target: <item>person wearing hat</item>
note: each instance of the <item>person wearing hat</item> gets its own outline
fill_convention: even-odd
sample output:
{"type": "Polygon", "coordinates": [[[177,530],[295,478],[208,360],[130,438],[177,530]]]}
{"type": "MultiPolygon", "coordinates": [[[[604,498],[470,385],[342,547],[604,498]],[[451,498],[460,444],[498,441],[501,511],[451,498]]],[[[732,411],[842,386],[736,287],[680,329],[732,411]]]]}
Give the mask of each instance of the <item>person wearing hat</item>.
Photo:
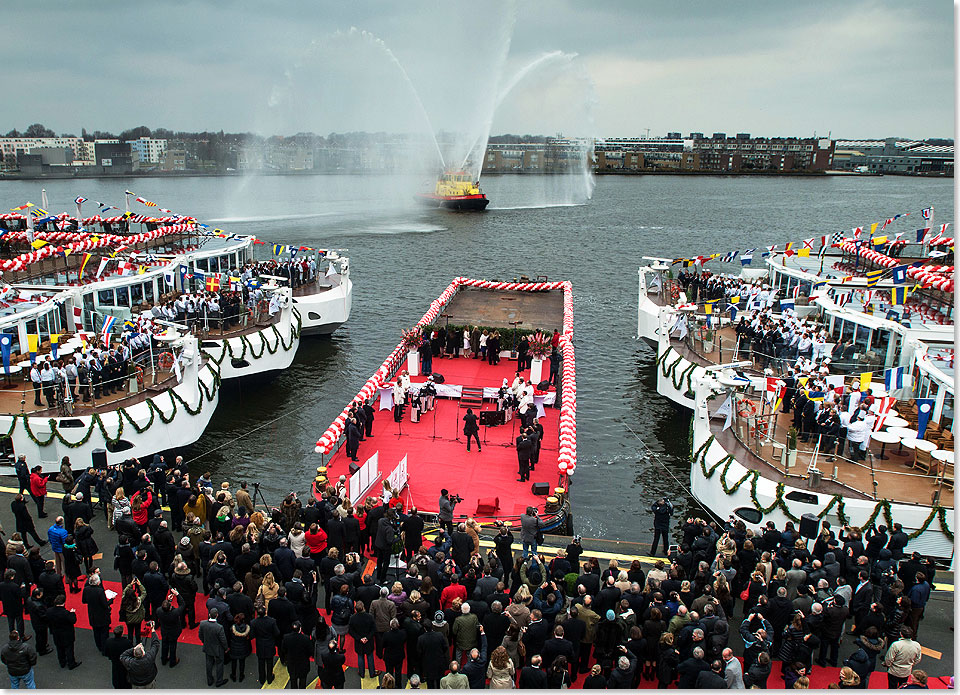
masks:
{"type": "Polygon", "coordinates": [[[831,666],[838,666],[838,660],[840,639],[843,633],[845,621],[849,615],[849,611],[846,605],[846,600],[841,595],[835,595],[832,605],[825,606],[822,612],[823,618],[821,633],[821,644],[817,663],[824,668],[827,664],[828,651],[831,666]]]}
{"type": "Polygon", "coordinates": [[[417,639],[417,652],[420,662],[420,676],[426,683],[428,688],[439,689],[442,676],[447,666],[446,659],[450,652],[449,644],[443,633],[446,623],[443,611],[437,611],[434,615],[432,620],[427,626],[427,631],[417,639]]]}

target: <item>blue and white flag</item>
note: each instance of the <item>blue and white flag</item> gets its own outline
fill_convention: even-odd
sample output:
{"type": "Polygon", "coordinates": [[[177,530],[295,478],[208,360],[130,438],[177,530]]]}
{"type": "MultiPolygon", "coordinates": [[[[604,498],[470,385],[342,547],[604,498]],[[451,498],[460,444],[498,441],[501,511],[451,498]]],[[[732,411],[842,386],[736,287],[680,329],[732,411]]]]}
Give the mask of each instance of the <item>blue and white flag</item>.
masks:
{"type": "Polygon", "coordinates": [[[908,280],[906,272],[910,265],[903,265],[892,268],[892,279],[895,284],[906,284],[908,280]]]}
{"type": "Polygon", "coordinates": [[[903,388],[903,384],[905,368],[901,366],[900,367],[892,368],[885,370],[885,387],[888,393],[894,390],[903,388]]]}
{"type": "Polygon", "coordinates": [[[927,427],[933,411],[935,400],[928,398],[926,399],[916,399],[918,413],[917,434],[917,439],[923,439],[927,427]]]}
{"type": "Polygon", "coordinates": [[[779,301],[781,312],[789,310],[793,310],[795,307],[795,299],[791,298],[781,298],[779,301]]]}
{"type": "Polygon", "coordinates": [[[5,373],[9,374],[13,337],[8,334],[4,334],[0,336],[0,355],[2,355],[2,361],[5,373]]]}
{"type": "Polygon", "coordinates": [[[173,270],[164,270],[164,280],[166,285],[170,286],[174,286],[175,282],[175,274],[173,270]]]}
{"type": "Polygon", "coordinates": [[[929,226],[928,228],[924,228],[916,230],[916,242],[921,243],[927,234],[930,230],[929,226]]]}
{"type": "Polygon", "coordinates": [[[740,257],[741,266],[745,266],[751,264],[753,256],[753,252],[757,249],[755,248],[741,252],[740,257]]]}

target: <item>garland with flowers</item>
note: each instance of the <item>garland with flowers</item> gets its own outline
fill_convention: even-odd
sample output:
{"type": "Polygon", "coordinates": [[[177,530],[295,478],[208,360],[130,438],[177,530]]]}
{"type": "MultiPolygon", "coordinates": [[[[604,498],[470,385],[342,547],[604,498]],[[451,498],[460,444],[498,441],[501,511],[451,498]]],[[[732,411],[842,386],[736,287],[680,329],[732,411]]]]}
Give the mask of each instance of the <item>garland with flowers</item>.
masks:
{"type": "Polygon", "coordinates": [[[293,328],[289,343],[285,342],[281,333],[273,323],[269,326],[277,340],[272,348],[263,332],[258,333],[262,341],[259,354],[254,348],[253,344],[247,335],[240,336],[241,350],[238,357],[230,343],[230,339],[221,340],[221,350],[219,356],[215,356],[203,347],[201,352],[220,366],[228,354],[231,360],[243,360],[249,350],[253,359],[260,359],[265,351],[272,355],[276,353],[282,347],[284,351],[288,351],[294,347],[296,339],[300,337],[302,328],[302,318],[300,313],[294,308],[293,313],[296,318],[296,324],[293,328]]]}
{"type": "Polygon", "coordinates": [[[107,444],[115,444],[122,438],[125,419],[139,435],[151,427],[155,421],[155,416],[159,416],[163,424],[170,424],[178,413],[178,402],[189,415],[194,416],[202,412],[204,401],[211,402],[216,395],[221,382],[219,374],[210,368],[214,378],[212,386],[208,389],[202,379],[198,379],[198,385],[202,395],[197,406],[193,407],[171,388],[167,393],[170,395],[172,408],[170,415],[166,415],[153,399],[148,397],[145,401],[150,415],[146,425],[140,427],[123,406],[117,408],[116,436],[111,436],[100,413],[94,413],[90,423],[82,437],[76,441],[70,441],[64,437],[56,419],[50,418],[48,422],[51,432],[49,437],[42,439],[35,434],[30,425],[30,417],[26,414],[18,414],[13,417],[7,432],[0,434],[0,438],[11,438],[20,419],[24,430],[31,441],[39,447],[47,447],[56,440],[65,447],[74,449],[82,446],[90,440],[96,428],[100,433],[107,444]]]}
{"type": "MultiPolygon", "coordinates": [[[[799,522],[799,517],[792,513],[785,501],[786,485],[781,482],[777,483],[774,502],[768,506],[764,506],[759,500],[757,492],[757,483],[761,476],[758,471],[750,470],[739,480],[731,486],[727,483],[726,476],[735,458],[732,454],[726,454],[709,468],[706,462],[707,452],[716,438],[711,434],[704,443],[692,453],[691,458],[694,465],[699,465],[705,478],[710,479],[720,469],[720,484],[726,495],[734,494],[746,481],[750,479],[750,498],[756,510],[763,514],[769,513],[778,508],[792,521],[799,522]]],[[[921,527],[908,535],[909,539],[915,539],[927,530],[936,517],[941,531],[950,542],[954,542],[954,535],[947,522],[947,508],[937,504],[931,510],[921,527]]],[[[885,522],[889,528],[893,526],[892,506],[889,500],[879,500],[868,518],[860,527],[867,528],[882,514],[885,522]]],[[[850,522],[846,514],[844,498],[837,494],[832,496],[830,502],[816,514],[822,520],[836,505],[838,518],[843,525],[850,522]]],[[[691,418],[691,443],[693,425],[691,418]]]]}

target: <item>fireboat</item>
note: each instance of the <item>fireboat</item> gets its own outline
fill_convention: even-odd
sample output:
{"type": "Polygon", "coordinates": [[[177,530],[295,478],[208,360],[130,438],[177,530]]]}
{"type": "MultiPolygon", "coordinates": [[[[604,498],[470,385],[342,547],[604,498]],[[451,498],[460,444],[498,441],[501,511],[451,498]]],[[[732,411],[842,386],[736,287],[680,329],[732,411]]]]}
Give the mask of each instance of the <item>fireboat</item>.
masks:
{"type": "Polygon", "coordinates": [[[478,181],[474,182],[468,172],[462,171],[447,171],[439,176],[433,193],[423,193],[415,195],[415,200],[420,203],[429,207],[461,211],[483,211],[490,201],[480,189],[478,181]]]}

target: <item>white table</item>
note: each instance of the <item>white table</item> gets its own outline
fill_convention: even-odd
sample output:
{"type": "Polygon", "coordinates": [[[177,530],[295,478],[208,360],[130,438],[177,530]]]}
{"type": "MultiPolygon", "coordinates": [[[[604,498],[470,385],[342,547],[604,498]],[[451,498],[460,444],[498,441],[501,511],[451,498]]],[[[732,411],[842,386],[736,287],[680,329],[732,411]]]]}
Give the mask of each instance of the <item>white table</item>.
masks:
{"type": "Polygon", "coordinates": [[[942,463],[954,464],[954,452],[948,450],[938,449],[931,452],[931,457],[942,463]]]}
{"type": "Polygon", "coordinates": [[[11,364],[8,370],[4,370],[6,384],[11,386],[11,377],[15,377],[22,374],[24,368],[18,364],[11,364]]]}
{"type": "Polygon", "coordinates": [[[917,430],[907,427],[888,427],[887,431],[898,436],[901,440],[901,443],[897,453],[899,454],[903,454],[903,445],[902,440],[906,438],[916,438],[918,433],[917,430]]]}
{"type": "Polygon", "coordinates": [[[892,427],[907,427],[910,423],[906,420],[897,416],[888,414],[883,423],[887,426],[888,430],[892,427]]]}
{"type": "Polygon", "coordinates": [[[879,431],[871,433],[871,438],[872,440],[881,442],[881,450],[878,458],[882,460],[887,460],[889,457],[885,455],[885,448],[887,444],[892,444],[901,440],[902,438],[891,432],[885,431],[879,431]]]}
{"type": "Polygon", "coordinates": [[[908,448],[928,452],[932,452],[937,449],[937,445],[935,443],[922,439],[918,439],[914,437],[902,438],[902,445],[908,448]]]}
{"type": "Polygon", "coordinates": [[[380,387],[379,410],[389,409],[393,409],[394,405],[393,392],[393,384],[388,385],[384,385],[380,387]]]}

